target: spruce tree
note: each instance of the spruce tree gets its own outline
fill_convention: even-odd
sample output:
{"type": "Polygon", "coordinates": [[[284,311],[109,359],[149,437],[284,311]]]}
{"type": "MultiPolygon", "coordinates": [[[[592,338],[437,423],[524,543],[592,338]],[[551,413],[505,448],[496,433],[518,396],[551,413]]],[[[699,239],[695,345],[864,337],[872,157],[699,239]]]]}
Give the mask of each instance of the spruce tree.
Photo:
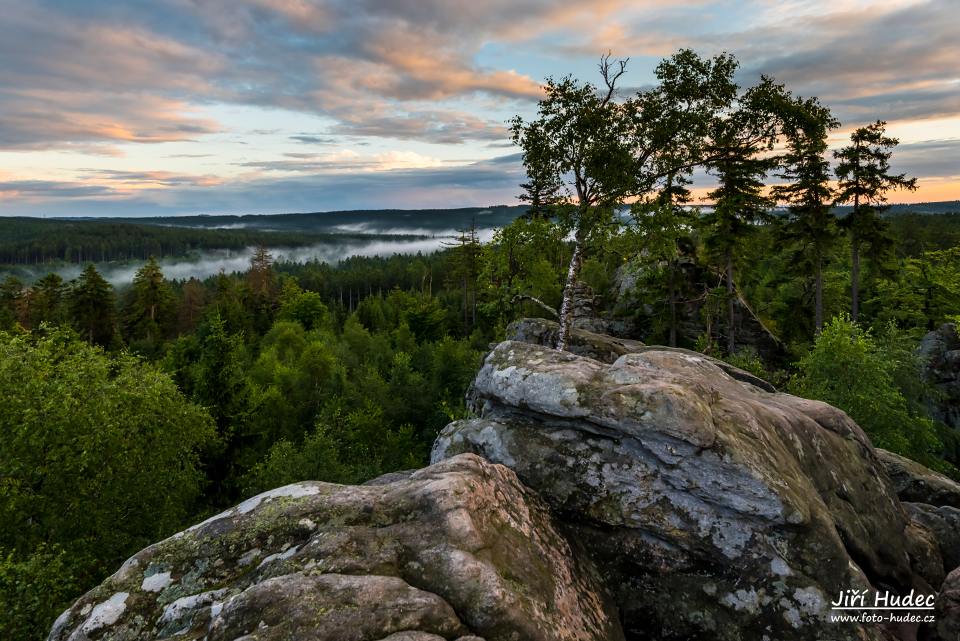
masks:
{"type": "Polygon", "coordinates": [[[68,297],[71,321],[76,330],[90,343],[106,347],[112,343],[115,335],[115,302],[113,288],[99,273],[93,264],[89,264],[73,284],[68,297]]]}
{"type": "Polygon", "coordinates": [[[852,204],[853,208],[850,214],[841,221],[849,234],[851,245],[851,320],[857,322],[859,315],[860,291],[860,264],[861,250],[864,243],[869,245],[876,258],[889,253],[893,243],[887,233],[887,224],[879,215],[886,207],[886,192],[895,189],[916,190],[916,178],[907,178],[905,174],[890,174],[890,161],[892,150],[899,143],[898,139],[885,136],[885,121],[878,121],[872,124],[856,129],[851,136],[851,144],[833,153],[834,157],[838,162],[834,172],[838,178],[836,204],[852,204]]]}
{"type": "Polygon", "coordinates": [[[158,263],[154,257],[150,257],[145,265],[137,271],[133,281],[130,300],[125,311],[127,330],[131,338],[153,342],[166,336],[173,327],[174,297],[170,284],[166,280],[158,263]]]}
{"type": "Polygon", "coordinates": [[[796,243],[799,249],[796,263],[804,266],[806,272],[812,275],[814,282],[814,329],[818,335],[823,327],[823,271],[837,237],[837,221],[832,211],[833,191],[830,185],[830,166],[826,156],[828,132],[840,125],[828,109],[815,98],[796,101],[787,128],[787,152],[781,157],[782,178],[789,182],[774,187],[773,196],[789,205],[789,219],[784,228],[786,238],[796,243]]]}

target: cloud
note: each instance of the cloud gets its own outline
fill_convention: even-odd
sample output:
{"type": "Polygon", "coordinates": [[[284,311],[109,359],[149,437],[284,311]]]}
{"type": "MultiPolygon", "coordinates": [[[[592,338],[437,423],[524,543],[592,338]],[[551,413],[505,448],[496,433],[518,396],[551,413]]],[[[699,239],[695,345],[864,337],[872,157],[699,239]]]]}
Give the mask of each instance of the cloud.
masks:
{"type": "MultiPolygon", "coordinates": [[[[89,0],[81,10],[66,4],[8,6],[0,26],[0,114],[0,149],[45,148],[66,143],[151,142],[183,141],[219,130],[218,124],[195,114],[194,109],[219,104],[238,104],[280,108],[328,117],[335,122],[330,132],[446,143],[503,137],[503,127],[481,116],[435,103],[483,94],[504,100],[536,98],[540,93],[536,80],[508,69],[483,69],[473,61],[478,49],[514,15],[535,16],[550,9],[548,2],[522,3],[497,18],[497,8],[461,10],[446,3],[390,2],[309,2],[298,0],[167,0],[123,3],[89,0]]],[[[512,4],[499,1],[500,10],[512,4]]]]}
{"type": "Polygon", "coordinates": [[[897,172],[904,172],[911,176],[921,176],[925,178],[960,178],[960,139],[933,140],[901,145],[895,148],[891,163],[892,169],[897,172]]]}
{"type": "Polygon", "coordinates": [[[331,169],[330,164],[292,166],[292,175],[206,182],[202,176],[159,176],[154,172],[90,172],[101,184],[89,184],[90,175],[73,182],[42,181],[0,181],[0,215],[25,215],[40,210],[50,215],[73,216],[169,215],[207,213],[273,213],[373,208],[479,206],[515,202],[524,174],[517,155],[457,166],[401,167],[412,160],[408,156],[387,154],[379,158],[380,167],[396,166],[378,171],[331,169]]]}
{"type": "Polygon", "coordinates": [[[731,38],[732,49],[747,63],[744,70],[747,74],[768,73],[805,95],[817,95],[832,108],[845,125],[855,125],[878,119],[890,120],[933,117],[960,112],[960,76],[956,62],[960,57],[960,31],[956,17],[956,3],[952,0],[929,0],[924,2],[892,3],[887,7],[853,8],[821,15],[788,16],[779,24],[762,26],[731,38]]]}
{"type": "Polygon", "coordinates": [[[289,139],[300,143],[318,145],[325,145],[334,144],[338,141],[335,138],[304,134],[289,136],[289,139]]]}
{"type": "Polygon", "coordinates": [[[115,192],[108,187],[99,185],[91,185],[80,182],[37,180],[8,180],[0,182],[0,192],[3,196],[4,201],[11,204],[18,201],[27,202],[38,198],[53,202],[62,199],[82,198],[111,195],[115,192]]]}

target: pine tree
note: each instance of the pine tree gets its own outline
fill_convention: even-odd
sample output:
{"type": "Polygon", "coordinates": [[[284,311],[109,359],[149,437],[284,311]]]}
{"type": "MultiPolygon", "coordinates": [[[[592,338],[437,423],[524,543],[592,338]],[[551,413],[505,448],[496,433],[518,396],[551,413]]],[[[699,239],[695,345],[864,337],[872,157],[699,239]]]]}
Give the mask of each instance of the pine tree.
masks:
{"type": "Polygon", "coordinates": [[[853,203],[852,212],[841,223],[849,232],[851,244],[851,320],[856,323],[859,315],[860,291],[860,259],[862,244],[868,243],[876,257],[889,253],[892,243],[887,233],[887,225],[880,217],[880,213],[885,209],[886,193],[894,189],[916,190],[916,178],[907,178],[905,174],[890,174],[890,161],[892,150],[900,141],[885,135],[886,122],[879,121],[857,129],[851,134],[851,144],[833,153],[838,163],[834,171],[838,179],[836,204],[853,203]]]}
{"type": "Polygon", "coordinates": [[[676,348],[678,341],[678,315],[677,310],[682,274],[680,259],[685,247],[692,245],[690,235],[696,221],[697,212],[685,206],[691,199],[691,193],[688,187],[693,182],[686,174],[675,174],[667,177],[663,187],[654,198],[636,202],[631,207],[631,214],[644,241],[643,249],[653,260],[666,262],[666,277],[668,316],[668,344],[676,348]]]}
{"type": "Polygon", "coordinates": [[[150,257],[147,262],[137,271],[133,281],[130,300],[125,311],[125,317],[128,334],[132,339],[144,339],[151,343],[168,335],[173,326],[174,296],[169,283],[165,279],[159,264],[154,257],[150,257]]]}
{"type": "Polygon", "coordinates": [[[771,159],[759,157],[760,145],[751,143],[739,144],[730,139],[730,143],[710,167],[718,180],[718,187],[709,193],[707,197],[714,201],[713,211],[704,217],[706,249],[713,259],[721,263],[727,292],[727,354],[735,354],[735,303],[736,297],[735,260],[738,249],[743,239],[755,229],[756,223],[767,220],[773,204],[772,199],[763,192],[765,188],[763,179],[772,166],[771,159]]]}
{"type": "Polygon", "coordinates": [[[37,328],[41,323],[60,324],[64,318],[64,302],[66,287],[62,278],[54,273],[50,273],[36,282],[31,289],[31,298],[29,308],[29,314],[31,327],[37,328]]]}
{"type": "Polygon", "coordinates": [[[247,306],[252,313],[254,328],[260,332],[266,331],[271,324],[274,312],[277,306],[280,291],[277,275],[273,268],[273,258],[266,247],[261,245],[256,248],[250,262],[251,266],[246,275],[246,282],[249,293],[249,300],[247,306]]]}
{"type": "Polygon", "coordinates": [[[89,343],[107,347],[113,342],[115,334],[115,302],[113,288],[99,273],[93,264],[89,264],[74,283],[68,295],[71,320],[74,327],[89,343]]]}
{"type": "Polygon", "coordinates": [[[837,221],[831,210],[833,194],[830,184],[830,165],[825,156],[828,132],[840,125],[827,107],[820,104],[816,98],[796,101],[788,127],[786,153],[781,157],[782,176],[788,183],[774,187],[773,196],[789,205],[790,218],[785,227],[785,237],[797,243],[800,249],[797,263],[805,265],[814,280],[814,324],[817,335],[823,329],[823,271],[837,237],[837,221]]]}

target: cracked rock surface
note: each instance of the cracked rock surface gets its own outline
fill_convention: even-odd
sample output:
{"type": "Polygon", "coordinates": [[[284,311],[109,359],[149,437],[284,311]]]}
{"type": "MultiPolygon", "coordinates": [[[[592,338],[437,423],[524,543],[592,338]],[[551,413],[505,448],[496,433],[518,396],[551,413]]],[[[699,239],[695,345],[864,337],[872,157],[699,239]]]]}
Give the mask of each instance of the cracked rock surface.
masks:
{"type": "Polygon", "coordinates": [[[771,391],[735,378],[708,359],[690,352],[646,347],[608,363],[522,342],[503,342],[489,354],[469,394],[477,418],[455,422],[444,429],[434,446],[433,461],[470,451],[511,468],[549,503],[570,538],[585,544],[615,594],[628,638],[793,639],[885,638],[881,630],[830,622],[829,603],[840,588],[936,589],[944,575],[941,558],[927,531],[911,524],[866,435],[845,413],[826,404],[771,391]]]}

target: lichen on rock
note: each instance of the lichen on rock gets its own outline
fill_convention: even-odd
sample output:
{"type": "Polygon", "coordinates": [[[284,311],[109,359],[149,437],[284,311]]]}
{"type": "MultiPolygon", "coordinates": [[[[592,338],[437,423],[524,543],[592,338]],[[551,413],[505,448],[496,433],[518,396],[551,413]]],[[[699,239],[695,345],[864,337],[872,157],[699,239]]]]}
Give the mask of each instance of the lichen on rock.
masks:
{"type": "Polygon", "coordinates": [[[492,641],[513,639],[591,641],[623,638],[614,610],[589,560],[575,558],[570,546],[553,525],[546,507],[509,469],[466,454],[378,485],[348,486],[309,482],[270,491],[138,553],[109,579],[82,598],[57,621],[49,641],[83,641],[95,632],[98,641],[206,638],[210,641],[351,640],[420,641],[461,638],[492,641]]]}

